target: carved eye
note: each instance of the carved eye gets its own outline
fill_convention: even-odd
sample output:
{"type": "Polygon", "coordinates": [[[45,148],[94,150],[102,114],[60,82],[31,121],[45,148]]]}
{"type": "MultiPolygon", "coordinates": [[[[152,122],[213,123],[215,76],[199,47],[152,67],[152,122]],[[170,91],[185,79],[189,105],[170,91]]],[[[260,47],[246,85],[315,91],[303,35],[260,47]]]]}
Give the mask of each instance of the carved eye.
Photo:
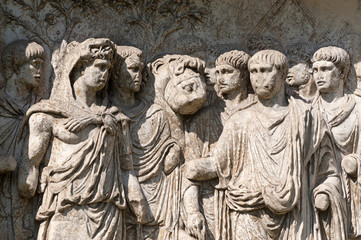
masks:
{"type": "Polygon", "coordinates": [[[191,92],[193,91],[193,85],[190,84],[185,86],[184,85],[183,89],[190,93],[191,92]]]}
{"type": "Polygon", "coordinates": [[[101,71],[103,71],[107,70],[107,66],[105,65],[101,65],[100,68],[101,71]]]}

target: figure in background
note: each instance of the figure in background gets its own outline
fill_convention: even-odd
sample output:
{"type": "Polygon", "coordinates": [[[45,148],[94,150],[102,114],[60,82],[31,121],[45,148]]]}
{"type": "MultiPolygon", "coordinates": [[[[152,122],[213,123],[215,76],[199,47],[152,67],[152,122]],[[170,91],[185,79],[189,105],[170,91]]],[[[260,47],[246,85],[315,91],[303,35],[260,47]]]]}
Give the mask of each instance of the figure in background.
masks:
{"type": "Polygon", "coordinates": [[[333,156],[333,149],[326,126],[316,112],[312,114],[311,107],[302,101],[293,98],[287,99],[285,93],[285,82],[288,72],[288,61],[282,53],[274,50],[263,50],[252,56],[248,62],[251,83],[257,98],[257,103],[248,108],[233,114],[227,122],[217,144],[210,157],[197,159],[185,163],[185,173],[188,178],[194,180],[206,180],[216,177],[220,178],[217,188],[223,190],[224,195],[220,197],[220,212],[216,232],[216,239],[230,239],[234,240],[245,239],[319,239],[346,239],[345,228],[345,204],[337,165],[333,156]],[[325,237],[324,232],[329,223],[334,228],[333,236],[325,237]]]}
{"type": "Polygon", "coordinates": [[[144,66],[142,59],[142,50],[129,46],[117,46],[117,53],[114,67],[112,73],[110,83],[110,100],[113,105],[121,109],[126,116],[131,120],[130,131],[135,174],[139,181],[148,203],[153,220],[145,225],[141,225],[134,214],[129,211],[126,216],[127,228],[127,239],[160,239],[165,229],[163,229],[164,221],[164,215],[165,209],[163,213],[161,207],[165,206],[165,202],[161,202],[168,192],[167,186],[163,186],[162,180],[166,175],[170,174],[178,163],[177,158],[173,164],[174,159],[179,153],[179,148],[171,138],[169,124],[164,116],[164,112],[158,105],[152,104],[143,99],[138,92],[145,86],[145,80],[142,75],[144,66]],[[160,182],[157,188],[158,179],[160,182]]]}
{"type": "Polygon", "coordinates": [[[289,61],[289,72],[286,79],[289,89],[287,89],[288,93],[287,94],[296,98],[300,98],[304,100],[309,103],[311,103],[316,95],[317,89],[311,73],[311,64],[312,50],[308,44],[304,43],[297,43],[287,47],[287,57],[289,61]]]}
{"type": "Polygon", "coordinates": [[[353,95],[345,93],[345,85],[348,80],[348,76],[350,68],[350,59],[349,55],[344,49],[337,47],[330,46],[319,49],[315,52],[312,58],[313,66],[312,65],[313,76],[317,87],[318,93],[317,98],[313,104],[315,109],[321,112],[327,123],[332,135],[336,148],[336,158],[338,166],[342,166],[344,184],[347,196],[348,204],[348,211],[350,219],[350,239],[357,239],[361,237],[361,190],[359,186],[361,179],[361,171],[360,167],[361,161],[361,144],[360,140],[361,126],[361,102],[353,95]]]}
{"type": "MultiPolygon", "coordinates": [[[[216,82],[215,87],[216,91],[220,97],[213,104],[202,109],[187,121],[185,157],[186,162],[197,158],[208,157],[213,148],[217,142],[222,132],[225,121],[236,112],[249,107],[256,102],[253,96],[248,94],[250,90],[249,73],[247,68],[247,64],[250,56],[242,51],[234,50],[221,54],[216,61],[216,82]]],[[[198,209],[200,209],[206,220],[207,235],[205,239],[214,239],[214,230],[215,212],[217,212],[218,206],[214,199],[215,191],[215,187],[218,183],[217,179],[210,181],[200,182],[199,190],[196,185],[190,185],[188,189],[184,189],[185,198],[194,196],[194,191],[200,191],[200,208],[189,206],[192,204],[198,204],[198,202],[190,201],[184,201],[184,210],[185,218],[196,218],[198,209]]]]}
{"type": "MultiPolygon", "coordinates": [[[[153,105],[144,106],[144,110],[140,111],[139,117],[135,114],[139,113],[134,108],[132,132],[134,169],[151,210],[154,221],[149,223],[137,226],[133,224],[129,224],[129,239],[188,239],[187,234],[179,229],[179,208],[181,197],[181,180],[180,167],[183,162],[184,136],[184,115],[192,114],[200,108],[205,100],[204,63],[199,59],[181,55],[167,55],[150,63],[150,70],[153,76],[152,80],[154,84],[155,97],[153,105]]],[[[119,94],[123,96],[130,88],[127,84],[141,83],[140,74],[131,79],[132,73],[131,65],[135,63],[141,66],[140,59],[134,53],[132,57],[125,58],[124,67],[117,67],[119,73],[117,82],[119,94]]]]}
{"type": "MultiPolygon", "coordinates": [[[[125,239],[125,226],[124,215],[129,193],[140,189],[139,185],[134,189],[130,188],[134,182],[130,183],[133,167],[129,130],[129,119],[115,107],[108,107],[107,85],[110,69],[113,64],[115,52],[115,45],[108,39],[95,39],[91,38],[81,43],[73,42],[63,47],[63,72],[55,79],[53,92],[49,100],[44,100],[30,108],[27,114],[30,131],[28,160],[34,167],[28,169],[25,181],[18,187],[24,196],[33,196],[38,184],[43,193],[42,203],[37,213],[37,218],[41,223],[37,239],[95,239],[99,240],[120,239],[125,239]],[[40,182],[38,182],[39,167],[41,173],[40,182]]],[[[141,220],[147,217],[141,216],[141,220]]]]}
{"type": "Polygon", "coordinates": [[[29,200],[21,198],[17,190],[17,184],[19,172],[17,166],[21,165],[20,161],[22,153],[27,151],[25,141],[28,135],[28,128],[22,129],[21,124],[26,112],[30,106],[36,102],[36,90],[41,81],[42,71],[42,66],[44,59],[44,51],[43,47],[35,42],[24,40],[17,40],[5,47],[2,56],[2,62],[5,72],[6,86],[0,90],[0,193],[0,239],[11,239],[34,238],[36,235],[34,218],[37,205],[36,199],[29,200]],[[23,132],[22,137],[19,136],[21,131],[23,132]]]}

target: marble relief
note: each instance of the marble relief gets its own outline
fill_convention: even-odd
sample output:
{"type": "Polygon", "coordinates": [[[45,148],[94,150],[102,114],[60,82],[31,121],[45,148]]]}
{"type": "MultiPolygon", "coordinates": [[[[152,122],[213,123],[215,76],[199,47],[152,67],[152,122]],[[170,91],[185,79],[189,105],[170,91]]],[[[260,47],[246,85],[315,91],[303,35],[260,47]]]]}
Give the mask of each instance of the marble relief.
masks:
{"type": "Polygon", "coordinates": [[[43,240],[114,240],[314,240],[361,240],[361,141],[360,136],[361,92],[360,78],[361,34],[356,30],[360,25],[346,18],[352,8],[341,10],[346,23],[336,18],[337,26],[333,27],[323,13],[318,16],[311,9],[321,9],[305,0],[221,2],[209,0],[170,1],[112,1],[2,0],[0,22],[5,23],[0,36],[1,45],[0,119],[0,240],[34,239],[43,240]]]}

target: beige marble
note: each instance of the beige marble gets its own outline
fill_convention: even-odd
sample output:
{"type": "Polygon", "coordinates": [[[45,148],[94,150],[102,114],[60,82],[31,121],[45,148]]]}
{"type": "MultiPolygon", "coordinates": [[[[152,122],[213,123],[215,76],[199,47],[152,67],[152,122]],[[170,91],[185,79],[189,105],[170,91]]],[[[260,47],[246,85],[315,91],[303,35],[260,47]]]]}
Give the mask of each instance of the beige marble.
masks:
{"type": "Polygon", "coordinates": [[[60,1],[56,0],[1,0],[0,11],[0,171],[0,239],[61,239],[218,240],[259,239],[332,240],[361,238],[360,148],[361,60],[361,0],[281,0],[241,1],[191,0],[187,1],[115,0],[60,1]]]}

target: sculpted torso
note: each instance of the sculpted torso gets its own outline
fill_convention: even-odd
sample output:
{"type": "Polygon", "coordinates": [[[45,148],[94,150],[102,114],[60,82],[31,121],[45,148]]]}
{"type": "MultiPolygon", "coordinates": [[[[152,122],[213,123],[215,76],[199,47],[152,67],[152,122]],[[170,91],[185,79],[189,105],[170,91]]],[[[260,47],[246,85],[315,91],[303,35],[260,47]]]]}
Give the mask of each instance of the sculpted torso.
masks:
{"type": "MultiPolygon", "coordinates": [[[[9,233],[26,225],[38,233],[38,240],[90,240],[212,240],[216,239],[229,240],[297,240],[301,239],[328,240],[358,239],[361,235],[361,193],[359,186],[361,175],[361,100],[343,89],[350,61],[346,51],[336,47],[323,48],[312,57],[312,74],[309,60],[292,62],[290,70],[287,56],[276,50],[262,50],[251,56],[242,51],[234,50],[220,55],[215,62],[214,90],[218,98],[203,106],[206,100],[206,64],[199,58],[183,55],[166,55],[149,63],[145,74],[142,50],[128,46],[116,46],[110,39],[89,39],[83,42],[62,43],[56,60],[63,63],[62,68],[56,73],[51,96],[36,103],[32,101],[31,95],[40,82],[42,60],[40,48],[26,58],[21,70],[9,75],[7,87],[1,90],[0,111],[4,126],[0,128],[5,144],[0,145],[0,193],[0,209],[12,210],[0,215],[0,238],[7,239],[9,233]],[[24,221],[18,219],[26,207],[30,211],[24,221]],[[38,228],[25,221],[28,217],[39,222],[38,228]],[[288,96],[285,82],[296,89],[288,96]],[[5,223],[15,226],[3,235],[5,223]],[[25,91],[28,97],[16,96],[25,91]],[[14,165],[4,167],[6,162],[14,165]]],[[[23,228],[24,236],[36,236],[23,228]]]]}
{"type": "Polygon", "coordinates": [[[100,126],[90,124],[80,131],[69,131],[66,123],[69,123],[70,118],[58,118],[53,116],[49,114],[41,113],[37,113],[33,114],[29,120],[29,124],[38,126],[42,124],[42,135],[48,135],[48,138],[53,135],[52,143],[51,156],[48,164],[50,165],[54,164],[61,165],[64,160],[77,148],[79,144],[92,137],[99,130],[100,126]]]}

